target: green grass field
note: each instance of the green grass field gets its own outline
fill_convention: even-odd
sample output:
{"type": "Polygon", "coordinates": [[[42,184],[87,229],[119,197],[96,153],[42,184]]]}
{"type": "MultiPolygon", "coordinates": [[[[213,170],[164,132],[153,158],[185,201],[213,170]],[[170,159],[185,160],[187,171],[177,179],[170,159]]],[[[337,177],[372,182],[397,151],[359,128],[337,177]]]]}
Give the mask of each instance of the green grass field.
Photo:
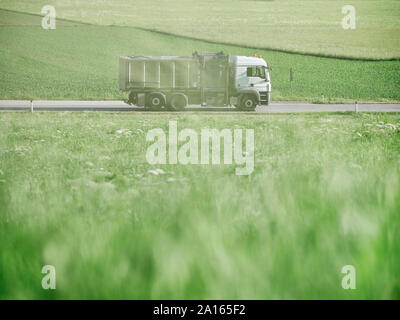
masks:
{"type": "Polygon", "coordinates": [[[217,114],[193,113],[178,114],[45,113],[0,113],[0,298],[154,298],[177,299],[186,298],[251,299],[280,298],[343,299],[364,298],[369,299],[400,298],[400,243],[398,237],[400,229],[400,116],[387,114],[285,115],[217,114]],[[150,166],[146,161],[146,131],[159,127],[167,130],[168,120],[178,120],[178,128],[251,128],[255,130],[255,171],[249,176],[235,176],[235,165],[218,166],[178,165],[150,166]],[[57,273],[57,290],[47,292],[41,288],[41,267],[46,264],[55,265],[57,273]],[[356,266],[357,290],[341,289],[341,268],[348,264],[356,266]],[[149,169],[164,169],[165,174],[151,175],[149,169]]]}
{"type": "Polygon", "coordinates": [[[350,3],[345,0],[278,0],[272,1],[254,0],[171,0],[115,0],[111,1],[99,0],[84,1],[80,0],[0,0],[0,7],[39,14],[44,5],[54,5],[57,11],[58,17],[104,25],[120,25],[133,26],[222,43],[261,48],[269,48],[334,56],[341,56],[361,58],[400,58],[400,2],[395,0],[354,0],[350,3]],[[343,17],[342,6],[352,4],[356,10],[356,30],[343,30],[341,23],[343,17]]]}
{"type": "MultiPolygon", "coordinates": [[[[286,115],[233,113],[32,113],[0,113],[0,299],[48,298],[213,299],[400,299],[400,148],[400,116],[396,114],[320,114],[286,115]],[[177,120],[179,128],[244,128],[255,129],[255,170],[250,176],[235,176],[236,165],[149,165],[145,157],[149,144],[145,139],[147,130],[160,127],[167,130],[169,120],[177,120]],[[41,269],[46,264],[55,265],[57,273],[57,290],[43,291],[41,269]],[[357,290],[343,290],[341,268],[346,265],[356,266],[357,290]],[[152,175],[154,169],[162,169],[164,174],[152,175]]],[[[232,55],[253,55],[253,46],[273,68],[271,75],[273,100],[319,100],[322,92],[327,101],[400,101],[400,1],[353,1],[357,11],[357,30],[346,31],[341,28],[341,6],[349,3],[339,0],[223,1],[133,1],[24,1],[0,0],[0,8],[20,11],[0,10],[0,99],[61,99],[106,100],[127,98],[118,88],[118,57],[122,55],[191,55],[193,51],[223,51],[232,55]],[[41,6],[54,3],[58,15],[57,30],[42,30],[40,16],[41,6]],[[293,95],[289,86],[289,68],[294,68],[293,95]],[[322,56],[351,57],[343,59],[322,56]]]]}
{"type": "MultiPolygon", "coordinates": [[[[234,55],[252,55],[254,51],[236,46],[221,45],[140,30],[130,27],[111,27],[91,25],[85,25],[58,20],[56,30],[42,30],[41,25],[41,17],[0,10],[0,38],[2,44],[0,48],[0,99],[82,99],[86,100],[123,99],[127,97],[118,89],[118,56],[123,55],[190,55],[195,51],[222,51],[234,55]]],[[[318,100],[323,92],[326,99],[336,101],[373,100],[382,102],[400,100],[400,61],[355,61],[298,55],[262,50],[257,50],[274,69],[271,74],[272,88],[272,99],[277,100],[318,100]],[[289,70],[292,66],[294,73],[293,96],[290,92],[289,79],[289,70]]]]}

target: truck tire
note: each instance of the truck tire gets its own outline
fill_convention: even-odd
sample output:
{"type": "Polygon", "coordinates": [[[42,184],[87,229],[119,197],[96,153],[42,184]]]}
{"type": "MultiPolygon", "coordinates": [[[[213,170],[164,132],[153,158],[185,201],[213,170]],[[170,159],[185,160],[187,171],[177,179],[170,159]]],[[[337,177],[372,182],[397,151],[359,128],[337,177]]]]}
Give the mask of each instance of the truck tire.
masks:
{"type": "Polygon", "coordinates": [[[138,97],[136,93],[132,92],[130,92],[128,98],[128,104],[132,105],[136,105],[138,100],[138,97]]]}
{"type": "Polygon", "coordinates": [[[186,107],[188,103],[188,99],[186,95],[182,93],[176,93],[178,94],[174,94],[171,96],[169,105],[172,110],[180,111],[182,110],[186,107]]]}
{"type": "Polygon", "coordinates": [[[253,95],[247,94],[245,95],[243,95],[240,99],[239,105],[239,109],[245,111],[254,111],[257,105],[257,100],[253,95]]]}
{"type": "Polygon", "coordinates": [[[146,106],[150,108],[152,110],[159,110],[163,107],[165,106],[165,97],[162,93],[156,92],[158,93],[153,93],[149,94],[146,98],[146,106]]]}

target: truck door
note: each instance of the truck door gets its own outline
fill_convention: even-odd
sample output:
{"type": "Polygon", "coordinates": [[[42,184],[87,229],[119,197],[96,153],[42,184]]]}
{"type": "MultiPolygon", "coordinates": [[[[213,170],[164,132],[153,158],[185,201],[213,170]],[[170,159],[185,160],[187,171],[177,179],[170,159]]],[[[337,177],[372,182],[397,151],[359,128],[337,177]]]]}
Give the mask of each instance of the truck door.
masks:
{"type": "Polygon", "coordinates": [[[236,82],[238,89],[242,88],[255,87],[265,87],[266,77],[266,70],[264,66],[239,66],[237,69],[236,78],[236,82]]]}

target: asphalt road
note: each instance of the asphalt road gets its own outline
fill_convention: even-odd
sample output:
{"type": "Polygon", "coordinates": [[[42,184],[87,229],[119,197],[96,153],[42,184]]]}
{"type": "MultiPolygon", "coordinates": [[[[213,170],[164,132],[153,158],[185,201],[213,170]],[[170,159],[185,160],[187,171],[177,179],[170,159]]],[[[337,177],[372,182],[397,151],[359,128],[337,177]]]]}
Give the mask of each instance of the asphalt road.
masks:
{"type": "MultiPolygon", "coordinates": [[[[38,101],[33,101],[33,111],[115,111],[119,112],[126,111],[145,111],[143,107],[133,107],[122,101],[38,101]]],[[[314,104],[306,102],[272,102],[271,106],[259,106],[256,110],[257,113],[287,113],[310,112],[333,112],[356,111],[356,104],[314,104]]],[[[400,104],[371,104],[363,103],[357,105],[357,111],[370,112],[400,112],[400,104]]],[[[0,111],[27,111],[31,110],[31,102],[24,100],[0,100],[0,111]]],[[[190,106],[184,111],[238,111],[233,107],[210,107],[190,106]]]]}

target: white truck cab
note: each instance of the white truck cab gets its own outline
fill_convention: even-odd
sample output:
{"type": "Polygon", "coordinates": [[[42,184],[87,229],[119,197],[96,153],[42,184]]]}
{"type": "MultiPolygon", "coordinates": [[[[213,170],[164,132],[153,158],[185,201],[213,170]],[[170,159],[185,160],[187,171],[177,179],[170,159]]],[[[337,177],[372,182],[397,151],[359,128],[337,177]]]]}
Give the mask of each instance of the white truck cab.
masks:
{"type": "MultiPolygon", "coordinates": [[[[258,103],[262,105],[268,105],[270,101],[271,86],[268,66],[264,59],[260,57],[236,56],[231,56],[231,67],[234,74],[234,79],[235,81],[233,85],[236,92],[236,96],[243,98],[243,96],[248,95],[248,96],[255,95],[258,100],[258,103]]],[[[247,108],[252,108],[252,101],[247,101],[247,108]]]]}

